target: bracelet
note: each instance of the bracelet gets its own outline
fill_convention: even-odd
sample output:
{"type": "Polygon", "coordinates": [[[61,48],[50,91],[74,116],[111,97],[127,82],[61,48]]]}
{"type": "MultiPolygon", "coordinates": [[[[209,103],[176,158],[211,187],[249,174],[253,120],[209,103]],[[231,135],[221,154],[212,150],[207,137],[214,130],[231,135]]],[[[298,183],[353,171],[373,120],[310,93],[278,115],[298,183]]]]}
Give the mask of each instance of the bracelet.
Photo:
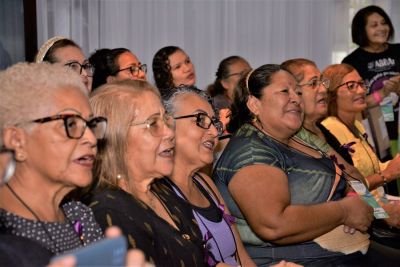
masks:
{"type": "Polygon", "coordinates": [[[382,97],[380,93],[378,92],[380,91],[376,91],[372,93],[372,95],[377,104],[381,103],[382,101],[382,97]]]}
{"type": "Polygon", "coordinates": [[[383,181],[383,185],[386,186],[387,182],[388,182],[386,177],[379,171],[378,173],[381,177],[383,181]]]}

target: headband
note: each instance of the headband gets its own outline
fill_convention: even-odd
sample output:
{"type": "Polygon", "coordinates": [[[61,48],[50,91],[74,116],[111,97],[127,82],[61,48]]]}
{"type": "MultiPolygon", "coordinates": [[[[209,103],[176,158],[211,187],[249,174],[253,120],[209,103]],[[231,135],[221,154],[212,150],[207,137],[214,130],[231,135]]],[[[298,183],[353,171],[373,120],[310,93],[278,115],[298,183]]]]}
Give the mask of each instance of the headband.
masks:
{"type": "Polygon", "coordinates": [[[60,36],[56,36],[47,40],[40,48],[36,56],[35,57],[35,63],[39,63],[44,61],[43,60],[50,48],[57,42],[64,39],[68,39],[66,37],[60,36]]]}
{"type": "Polygon", "coordinates": [[[248,83],[249,81],[249,79],[251,75],[254,71],[256,69],[253,69],[247,74],[246,79],[246,88],[249,95],[251,95],[251,94],[248,83]]]}

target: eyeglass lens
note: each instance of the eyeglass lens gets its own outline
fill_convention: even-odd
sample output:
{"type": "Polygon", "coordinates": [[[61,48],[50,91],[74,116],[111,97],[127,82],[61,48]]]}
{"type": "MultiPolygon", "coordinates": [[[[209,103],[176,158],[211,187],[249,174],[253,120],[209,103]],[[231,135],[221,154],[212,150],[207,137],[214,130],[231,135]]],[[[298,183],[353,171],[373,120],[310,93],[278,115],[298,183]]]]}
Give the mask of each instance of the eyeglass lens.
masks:
{"type": "Polygon", "coordinates": [[[106,132],[107,122],[104,118],[99,117],[95,118],[92,119],[87,122],[83,119],[78,116],[69,116],[71,117],[66,117],[64,120],[67,133],[67,134],[70,138],[74,138],[78,139],[82,137],[86,128],[87,125],[97,139],[101,139],[104,138],[105,132],[106,132]]]}
{"type": "Polygon", "coordinates": [[[133,76],[137,76],[139,75],[139,71],[143,71],[146,75],[147,71],[147,65],[145,64],[141,64],[143,65],[136,66],[132,66],[128,68],[127,68],[130,72],[132,75],[133,76]]]}
{"type": "Polygon", "coordinates": [[[350,82],[346,82],[346,84],[347,88],[351,91],[357,88],[357,86],[359,86],[364,89],[368,88],[367,87],[367,84],[363,81],[348,81],[350,82]]]}
{"type": "Polygon", "coordinates": [[[82,74],[82,69],[84,69],[87,75],[87,76],[92,77],[94,72],[94,67],[90,64],[89,63],[83,64],[83,65],[77,62],[73,62],[65,64],[74,71],[78,73],[78,74],[82,74]]]}
{"type": "Polygon", "coordinates": [[[210,118],[207,114],[201,113],[200,112],[197,116],[197,125],[205,129],[209,129],[212,123],[215,126],[218,132],[218,135],[221,135],[223,131],[223,127],[222,122],[215,118],[210,118]]]}

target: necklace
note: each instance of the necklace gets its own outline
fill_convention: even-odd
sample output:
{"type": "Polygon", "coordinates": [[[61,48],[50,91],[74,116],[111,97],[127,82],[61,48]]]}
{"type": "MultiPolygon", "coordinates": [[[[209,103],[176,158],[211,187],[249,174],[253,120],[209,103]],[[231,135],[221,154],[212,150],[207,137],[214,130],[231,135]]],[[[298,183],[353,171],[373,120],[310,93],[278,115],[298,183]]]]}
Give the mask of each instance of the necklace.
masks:
{"type": "MultiPolygon", "coordinates": [[[[56,241],[55,241],[45,225],[43,221],[41,221],[38,215],[27,205],[25,201],[23,201],[21,197],[13,190],[11,186],[7,183],[6,185],[9,190],[16,199],[30,212],[39,224],[40,226],[44,231],[47,236],[51,242],[53,248],[49,249],[56,254],[62,252],[56,241]]],[[[73,228],[76,233],[77,233],[81,244],[84,245],[84,240],[82,232],[82,224],[78,221],[77,221],[73,223],[73,228]]]]}

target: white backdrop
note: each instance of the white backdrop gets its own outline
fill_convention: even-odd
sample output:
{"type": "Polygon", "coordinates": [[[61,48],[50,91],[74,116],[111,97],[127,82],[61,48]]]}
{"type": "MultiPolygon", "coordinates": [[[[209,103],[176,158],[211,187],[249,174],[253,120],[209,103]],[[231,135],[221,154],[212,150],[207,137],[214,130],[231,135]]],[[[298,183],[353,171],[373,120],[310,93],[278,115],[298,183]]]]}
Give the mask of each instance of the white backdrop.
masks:
{"type": "Polygon", "coordinates": [[[321,69],[332,63],[338,63],[352,48],[350,38],[350,23],[354,10],[371,3],[378,4],[386,10],[394,23],[394,27],[400,30],[398,14],[400,13],[400,1],[392,0],[371,1],[353,0],[122,0],[121,0],[37,0],[38,24],[38,46],[53,35],[63,35],[71,38],[79,44],[87,55],[99,48],[107,48],[126,47],[136,54],[141,61],[149,66],[148,78],[152,82],[151,62],[156,51],[165,45],[176,45],[184,49],[192,59],[196,68],[198,88],[204,88],[214,80],[217,67],[221,59],[234,54],[240,55],[247,59],[253,67],[257,67],[266,63],[280,63],[284,60],[296,57],[304,57],[314,60],[321,69]]]}

